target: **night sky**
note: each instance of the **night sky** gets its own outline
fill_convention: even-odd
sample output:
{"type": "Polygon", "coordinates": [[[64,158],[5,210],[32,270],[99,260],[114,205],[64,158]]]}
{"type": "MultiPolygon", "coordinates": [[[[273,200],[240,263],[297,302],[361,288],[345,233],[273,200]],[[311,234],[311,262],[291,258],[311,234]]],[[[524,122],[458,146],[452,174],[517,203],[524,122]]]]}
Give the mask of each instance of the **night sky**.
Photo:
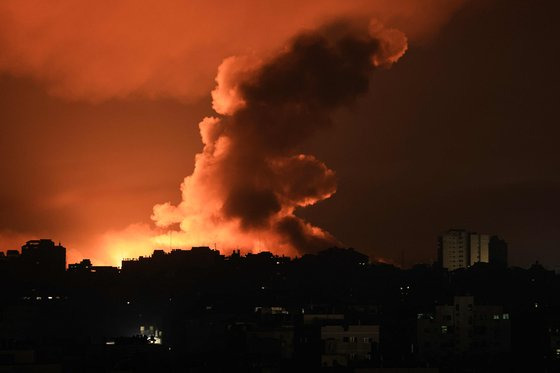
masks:
{"type": "MultiPolygon", "coordinates": [[[[158,8],[153,2],[129,2],[116,8],[104,3],[80,7],[79,1],[48,7],[42,2],[4,2],[0,10],[0,250],[16,248],[30,238],[52,238],[67,246],[70,263],[90,256],[96,263],[118,265],[120,257],[150,254],[147,237],[154,232],[167,238],[165,227],[153,227],[153,206],[170,201],[173,206],[181,202],[180,183],[194,171],[194,158],[203,148],[197,124],[206,116],[216,116],[210,94],[219,65],[226,57],[249,55],[265,67],[284,60],[276,55],[300,33],[313,31],[332,20],[357,15],[378,18],[387,27],[401,30],[408,36],[408,50],[396,63],[371,72],[369,88],[350,102],[328,109],[333,121],[290,143],[288,155],[303,153],[314,157],[336,173],[337,193],[311,206],[296,207],[294,214],[328,233],[340,243],[400,265],[403,251],[407,265],[435,260],[437,235],[449,228],[462,228],[502,236],[510,245],[510,264],[526,266],[537,259],[549,267],[560,265],[560,197],[557,102],[559,46],[556,16],[560,8],[556,1],[428,1],[420,4],[407,1],[289,2],[273,1],[267,6],[248,0],[234,6],[208,2],[169,3],[158,8]]],[[[266,81],[263,73],[242,87],[250,108],[265,95],[261,82],[266,81]]],[[[211,233],[201,236],[199,245],[215,245],[211,233]]],[[[227,119],[234,124],[243,112],[227,119]]],[[[269,228],[258,225],[260,234],[269,228]]],[[[218,249],[231,249],[219,242],[218,249]]]]}

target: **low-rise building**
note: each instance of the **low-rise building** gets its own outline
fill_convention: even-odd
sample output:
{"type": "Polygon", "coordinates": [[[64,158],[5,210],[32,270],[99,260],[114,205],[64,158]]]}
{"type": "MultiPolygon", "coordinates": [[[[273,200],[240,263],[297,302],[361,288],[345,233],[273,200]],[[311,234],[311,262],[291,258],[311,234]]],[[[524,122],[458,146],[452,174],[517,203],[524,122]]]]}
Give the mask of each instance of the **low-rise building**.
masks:
{"type": "Polygon", "coordinates": [[[322,367],[343,366],[351,366],[361,362],[372,360],[373,356],[377,351],[379,343],[379,325],[326,325],[321,327],[321,338],[323,345],[323,352],[321,358],[322,367]]]}
{"type": "Polygon", "coordinates": [[[417,322],[417,337],[419,356],[426,361],[439,361],[460,356],[474,356],[479,355],[490,356],[509,352],[511,343],[510,330],[510,319],[509,314],[505,313],[502,306],[492,305],[475,305],[473,296],[456,296],[452,305],[442,305],[436,306],[435,314],[419,314],[417,322]]]}

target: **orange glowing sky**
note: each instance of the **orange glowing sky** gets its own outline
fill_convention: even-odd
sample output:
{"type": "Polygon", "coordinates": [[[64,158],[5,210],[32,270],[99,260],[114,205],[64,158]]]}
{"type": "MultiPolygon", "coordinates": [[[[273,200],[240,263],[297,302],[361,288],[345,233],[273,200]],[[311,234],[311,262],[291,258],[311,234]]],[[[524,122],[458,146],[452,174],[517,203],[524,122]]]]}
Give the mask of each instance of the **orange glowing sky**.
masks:
{"type": "MultiPolygon", "coordinates": [[[[69,263],[88,257],[98,264],[118,265],[121,259],[150,253],[155,246],[169,247],[168,228],[155,226],[150,218],[154,204],[181,202],[180,182],[194,171],[194,157],[204,149],[197,126],[204,117],[216,116],[210,96],[220,64],[231,55],[265,60],[283,48],[292,36],[340,17],[374,18],[405,33],[410,43],[408,52],[393,68],[374,75],[370,92],[356,103],[335,113],[334,125],[297,146],[300,153],[314,155],[337,173],[338,191],[334,196],[308,209],[295,208],[295,213],[343,242],[376,257],[400,258],[403,249],[410,261],[429,260],[435,256],[435,235],[454,225],[501,235],[511,243],[513,260],[523,264],[536,256],[560,262],[557,237],[559,176],[555,170],[558,158],[553,89],[558,81],[553,18],[558,6],[549,0],[537,7],[520,0],[450,0],[256,1],[63,1],[55,2],[11,0],[0,3],[0,250],[15,248],[27,239],[49,237],[67,246],[69,263]]],[[[197,244],[214,246],[214,240],[206,235],[197,244]]],[[[182,239],[176,234],[174,246],[182,239]]]]}

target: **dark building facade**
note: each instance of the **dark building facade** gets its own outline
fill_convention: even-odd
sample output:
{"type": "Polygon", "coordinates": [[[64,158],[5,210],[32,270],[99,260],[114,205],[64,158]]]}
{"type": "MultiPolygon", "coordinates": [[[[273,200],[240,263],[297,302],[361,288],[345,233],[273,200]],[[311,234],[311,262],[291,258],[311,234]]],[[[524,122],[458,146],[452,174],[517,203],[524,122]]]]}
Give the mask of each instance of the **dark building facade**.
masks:
{"type": "Polygon", "coordinates": [[[489,243],[489,262],[492,264],[498,265],[503,267],[507,267],[508,263],[508,246],[506,241],[502,239],[497,236],[491,236],[489,243]]]}
{"type": "Polygon", "coordinates": [[[21,248],[21,259],[23,264],[31,270],[39,274],[57,274],[64,273],[66,269],[66,248],[58,244],[57,246],[51,239],[28,240],[21,248]]]}
{"type": "Polygon", "coordinates": [[[498,356],[509,352],[511,347],[510,317],[509,313],[505,313],[502,306],[490,305],[476,305],[472,296],[456,296],[452,305],[437,305],[435,314],[419,314],[417,322],[417,332],[419,355],[422,360],[435,364],[448,360],[454,360],[460,357],[487,357],[498,356]]]}

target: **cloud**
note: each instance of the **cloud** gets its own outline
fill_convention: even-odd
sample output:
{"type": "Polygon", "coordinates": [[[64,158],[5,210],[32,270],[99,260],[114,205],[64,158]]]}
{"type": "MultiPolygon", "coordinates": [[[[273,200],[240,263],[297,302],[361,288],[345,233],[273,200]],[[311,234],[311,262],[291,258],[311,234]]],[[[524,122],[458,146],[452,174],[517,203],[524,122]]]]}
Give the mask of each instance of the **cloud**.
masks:
{"type": "Polygon", "coordinates": [[[34,0],[7,0],[0,3],[0,72],[31,77],[43,83],[51,94],[74,100],[99,101],[117,98],[169,98],[183,100],[192,100],[206,95],[212,87],[215,69],[224,58],[233,55],[252,55],[262,56],[276,49],[292,35],[303,30],[315,28],[329,20],[343,16],[375,17],[402,30],[413,40],[427,40],[461,4],[463,0],[426,0],[421,2],[405,0],[314,0],[310,1],[272,0],[265,3],[255,0],[241,0],[233,2],[192,0],[188,1],[124,0],[118,2],[105,0],[94,1],[64,0],[53,2],[34,0]]]}

